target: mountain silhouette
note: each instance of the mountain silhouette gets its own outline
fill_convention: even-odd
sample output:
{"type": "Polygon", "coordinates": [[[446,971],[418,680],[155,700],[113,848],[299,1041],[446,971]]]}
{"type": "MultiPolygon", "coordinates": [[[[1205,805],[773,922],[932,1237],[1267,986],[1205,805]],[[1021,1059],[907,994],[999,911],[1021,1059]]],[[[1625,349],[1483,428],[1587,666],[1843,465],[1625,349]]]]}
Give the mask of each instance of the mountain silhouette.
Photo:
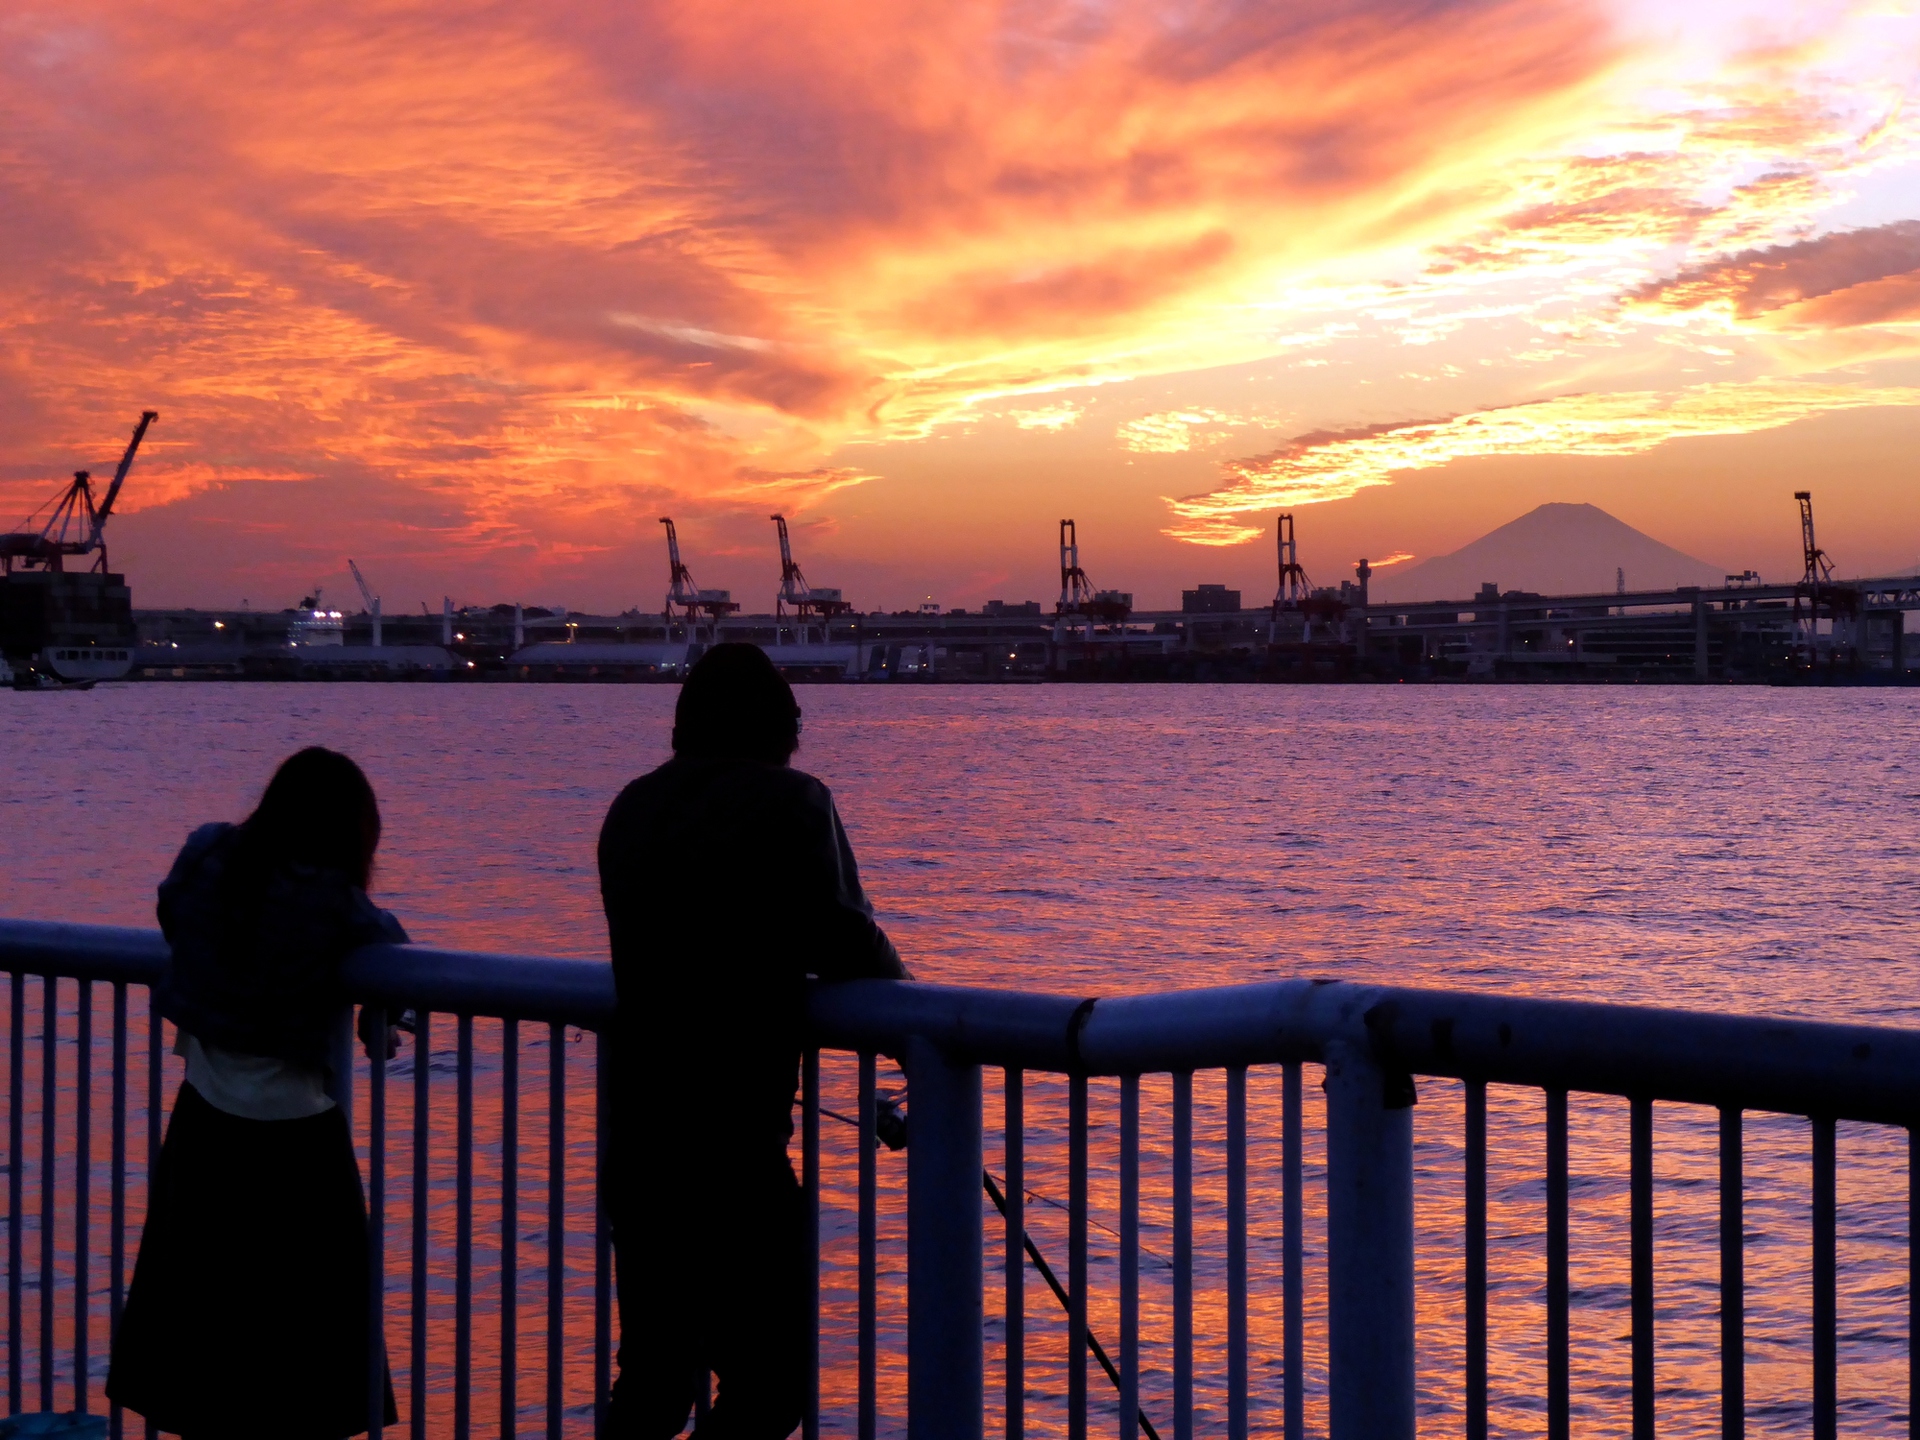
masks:
{"type": "Polygon", "coordinates": [[[1377,572],[1371,582],[1371,597],[1377,601],[1469,599],[1488,581],[1503,591],[1522,590],[1545,594],[1611,593],[1622,570],[1628,590],[1666,589],[1683,585],[1719,586],[1728,571],[1658,542],[1593,505],[1582,503],[1546,503],[1458,550],[1410,566],[1377,572]]]}

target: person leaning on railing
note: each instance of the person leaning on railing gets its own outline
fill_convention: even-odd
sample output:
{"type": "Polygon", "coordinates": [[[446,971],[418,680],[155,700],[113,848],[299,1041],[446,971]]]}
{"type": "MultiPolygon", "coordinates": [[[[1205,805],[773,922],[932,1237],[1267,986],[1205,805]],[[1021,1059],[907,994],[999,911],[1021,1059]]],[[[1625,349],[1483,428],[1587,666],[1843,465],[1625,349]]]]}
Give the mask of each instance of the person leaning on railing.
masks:
{"type": "MultiPolygon", "coordinates": [[[[365,894],[381,829],[375,794],[359,767],[347,757],[315,746],[286,759],[245,823],[205,825],[192,833],[159,891],[158,914],[172,958],[155,1000],[174,1026],[186,1069],[161,1150],[135,1269],[113,1345],[106,1393],[113,1401],[186,1440],[339,1440],[368,1430],[367,1220],[357,1162],[345,1118],[328,1094],[329,1041],[345,1002],[339,972],[346,953],[364,943],[406,941],[404,929],[365,894]]],[[[386,1422],[396,1419],[389,1382],[386,1422]]]]}
{"type": "Polygon", "coordinates": [[[786,682],[757,646],[724,643],[708,651],[687,677],[676,706],[672,760],[626,786],[607,816],[599,841],[599,864],[618,998],[608,1199],[617,1257],[622,1339],[609,1419],[612,1436],[664,1440],[679,1433],[712,1373],[719,1381],[716,1404],[695,1431],[701,1440],[780,1440],[800,1424],[807,1391],[808,1283],[802,1195],[787,1156],[802,1048],[806,981],[909,976],[862,892],[851,848],[827,787],[788,764],[798,744],[801,713],[786,682]]]}

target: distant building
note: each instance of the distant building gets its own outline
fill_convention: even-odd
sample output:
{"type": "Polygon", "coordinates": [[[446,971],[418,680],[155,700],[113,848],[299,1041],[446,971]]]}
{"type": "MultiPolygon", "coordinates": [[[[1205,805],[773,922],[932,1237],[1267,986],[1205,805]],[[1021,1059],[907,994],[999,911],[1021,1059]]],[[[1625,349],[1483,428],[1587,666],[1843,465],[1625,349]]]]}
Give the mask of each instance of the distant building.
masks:
{"type": "Polygon", "coordinates": [[[1038,616],[1042,613],[1040,603],[1032,600],[1017,603],[1000,600],[991,600],[986,602],[980,614],[987,617],[1003,617],[1038,616]]]}
{"type": "Polygon", "coordinates": [[[1238,612],[1242,608],[1240,591],[1218,584],[1201,584],[1196,589],[1183,591],[1182,612],[1188,614],[1213,614],[1238,612]]]}

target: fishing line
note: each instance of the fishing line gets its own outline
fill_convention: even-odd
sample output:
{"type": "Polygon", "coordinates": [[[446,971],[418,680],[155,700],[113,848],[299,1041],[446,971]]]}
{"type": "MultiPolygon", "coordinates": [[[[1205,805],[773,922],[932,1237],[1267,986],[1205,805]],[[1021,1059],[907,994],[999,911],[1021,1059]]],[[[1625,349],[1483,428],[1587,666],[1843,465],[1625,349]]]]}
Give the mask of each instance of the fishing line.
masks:
{"type": "MultiPolygon", "coordinates": [[[[1071,1213],[1068,1205],[1028,1186],[1024,1191],[1025,1197],[1066,1213],[1071,1213]]],[[[858,1121],[823,1106],[817,1106],[817,1112],[858,1129],[858,1121]]],[[[1140,1253],[1171,1270],[1173,1262],[1146,1246],[1139,1245],[1140,1253]]],[[[1122,1239],[1119,1231],[1088,1216],[1088,1224],[1116,1239],[1122,1239]]],[[[889,1144],[888,1149],[898,1148],[889,1144]]]]}

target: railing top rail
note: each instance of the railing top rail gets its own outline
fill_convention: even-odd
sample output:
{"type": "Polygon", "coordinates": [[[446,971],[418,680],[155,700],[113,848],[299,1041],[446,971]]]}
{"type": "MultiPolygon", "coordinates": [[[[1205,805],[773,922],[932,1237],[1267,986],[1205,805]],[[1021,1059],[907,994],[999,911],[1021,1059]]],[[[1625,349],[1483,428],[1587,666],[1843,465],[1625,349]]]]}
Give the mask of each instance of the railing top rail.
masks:
{"type": "Polygon", "coordinates": [[[1335,1040],[1367,1046],[1389,1072],[1901,1124],[1920,1122],[1920,1030],[1491,994],[1297,980],[1085,1000],[1069,997],[863,981],[822,989],[812,1010],[823,1043],[878,1049],[910,1031],[987,1062],[1100,1074],[1147,1073],[1319,1059],[1335,1040]]]}
{"type": "MultiPolygon", "coordinates": [[[[1093,1074],[1133,1074],[1319,1059],[1334,1041],[1366,1045],[1388,1071],[1897,1124],[1920,1123],[1920,1030],[1313,980],[1292,980],[1103,998],[886,981],[859,981],[818,988],[809,1002],[816,1036],[822,1046],[893,1052],[912,1034],[984,1063],[1093,1074]]],[[[344,979],[354,999],[449,1012],[563,1022],[598,1029],[612,1021],[615,999],[611,967],[604,962],[461,952],[412,945],[366,947],[349,958],[344,979]]],[[[163,976],[169,951],[157,931],[0,919],[0,970],[150,985],[163,976]]]]}
{"type": "MultiPolygon", "coordinates": [[[[361,948],[348,958],[342,978],[353,1000],[437,1011],[567,1023],[598,1030],[612,1019],[615,996],[610,966],[606,962],[446,950],[420,945],[378,945],[361,948]]],[[[159,931],[125,928],[0,919],[0,971],[150,985],[163,978],[171,955],[159,931]]]]}

